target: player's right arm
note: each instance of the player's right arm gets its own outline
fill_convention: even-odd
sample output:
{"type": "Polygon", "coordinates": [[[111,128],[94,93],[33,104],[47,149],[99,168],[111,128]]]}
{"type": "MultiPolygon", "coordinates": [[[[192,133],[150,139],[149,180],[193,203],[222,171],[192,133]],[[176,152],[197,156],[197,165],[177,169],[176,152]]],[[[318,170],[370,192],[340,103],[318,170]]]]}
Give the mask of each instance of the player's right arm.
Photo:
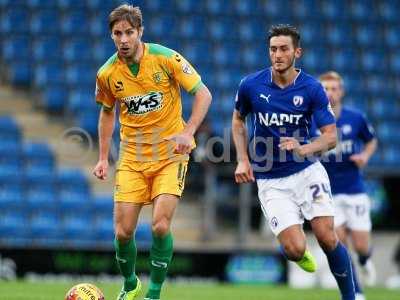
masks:
{"type": "Polygon", "coordinates": [[[255,181],[247,150],[248,140],[248,135],[246,126],[245,121],[245,117],[250,111],[250,105],[247,98],[243,87],[241,82],[236,98],[235,109],[233,113],[232,120],[232,133],[237,155],[237,166],[235,172],[235,179],[236,183],[243,183],[255,181]]]}
{"type": "Polygon", "coordinates": [[[99,146],[99,159],[92,173],[99,179],[104,180],[107,178],[108,164],[108,157],[110,148],[110,144],[112,136],[114,130],[115,118],[115,111],[114,107],[115,99],[112,95],[107,86],[106,82],[103,81],[101,76],[98,75],[96,82],[96,102],[103,106],[101,107],[98,124],[99,146]]]}

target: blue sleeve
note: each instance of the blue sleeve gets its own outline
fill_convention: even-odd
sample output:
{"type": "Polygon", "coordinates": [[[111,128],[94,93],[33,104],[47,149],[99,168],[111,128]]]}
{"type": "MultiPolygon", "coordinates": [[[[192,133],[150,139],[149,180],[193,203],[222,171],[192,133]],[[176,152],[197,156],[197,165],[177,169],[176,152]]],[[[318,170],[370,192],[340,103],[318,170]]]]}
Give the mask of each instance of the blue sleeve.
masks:
{"type": "Polygon", "coordinates": [[[239,85],[235,100],[235,109],[239,112],[242,117],[246,117],[247,115],[251,110],[251,105],[250,100],[247,95],[246,87],[244,83],[244,80],[242,80],[239,85]]]}
{"type": "Polygon", "coordinates": [[[322,86],[319,82],[314,88],[311,97],[312,97],[311,102],[311,106],[313,118],[315,122],[315,125],[319,128],[335,123],[335,118],[331,107],[328,99],[322,86]]]}
{"type": "Polygon", "coordinates": [[[361,115],[360,118],[360,127],[359,134],[358,134],[360,138],[364,143],[368,143],[370,141],[374,138],[375,138],[375,132],[372,126],[367,120],[365,116],[361,115]]]}

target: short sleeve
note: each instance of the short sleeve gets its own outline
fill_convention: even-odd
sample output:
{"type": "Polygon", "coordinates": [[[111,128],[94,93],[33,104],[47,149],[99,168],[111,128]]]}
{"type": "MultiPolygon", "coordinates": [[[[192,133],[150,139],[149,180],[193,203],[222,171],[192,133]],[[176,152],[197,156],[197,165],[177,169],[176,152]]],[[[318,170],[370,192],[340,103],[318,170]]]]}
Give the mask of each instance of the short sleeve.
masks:
{"type": "Polygon", "coordinates": [[[247,92],[244,80],[242,80],[239,85],[238,91],[237,91],[235,99],[235,109],[239,112],[242,117],[246,117],[249,112],[250,114],[251,109],[251,105],[250,100],[247,95],[247,92]]]}
{"type": "Polygon", "coordinates": [[[367,143],[373,139],[375,138],[375,132],[372,125],[370,124],[364,115],[360,115],[360,125],[359,136],[361,140],[365,143],[367,143]]]}
{"type": "Polygon", "coordinates": [[[312,113],[315,123],[318,129],[319,128],[335,123],[335,117],[326,94],[321,84],[318,83],[314,88],[311,94],[312,99],[311,100],[311,105],[312,113]]]}
{"type": "Polygon", "coordinates": [[[189,62],[182,56],[179,53],[175,52],[172,56],[168,58],[168,62],[169,68],[172,72],[172,75],[175,79],[187,92],[191,94],[195,94],[202,85],[201,77],[189,62]]]}
{"type": "Polygon", "coordinates": [[[105,109],[109,110],[113,109],[116,100],[114,96],[111,93],[106,83],[105,83],[103,78],[98,75],[96,78],[96,88],[95,93],[96,101],[97,103],[102,105],[105,109]]]}

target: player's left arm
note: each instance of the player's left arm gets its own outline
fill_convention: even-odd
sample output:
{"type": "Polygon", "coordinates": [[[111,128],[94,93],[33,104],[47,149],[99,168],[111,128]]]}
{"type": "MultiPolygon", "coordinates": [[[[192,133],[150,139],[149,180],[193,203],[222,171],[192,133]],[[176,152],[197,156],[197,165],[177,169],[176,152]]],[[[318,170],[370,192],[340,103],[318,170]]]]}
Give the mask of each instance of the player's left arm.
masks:
{"type": "Polygon", "coordinates": [[[183,131],[180,133],[168,138],[175,141],[176,144],[174,152],[180,154],[190,153],[192,148],[195,133],[207,114],[210,105],[212,100],[212,96],[209,90],[202,81],[201,78],[193,67],[181,55],[177,54],[168,60],[170,69],[172,69],[172,74],[175,79],[185,90],[194,96],[191,115],[183,131]]]}
{"type": "Polygon", "coordinates": [[[363,116],[361,116],[361,127],[359,133],[359,137],[363,140],[364,144],[364,149],[360,153],[354,154],[348,158],[352,161],[360,168],[365,167],[368,163],[368,162],[372,155],[376,152],[378,144],[377,139],[375,136],[375,132],[371,124],[368,123],[367,119],[363,116]]]}
{"type": "Polygon", "coordinates": [[[311,108],[313,117],[316,125],[322,134],[318,137],[313,139],[311,143],[300,145],[299,141],[292,137],[281,137],[279,146],[281,149],[294,151],[299,156],[303,157],[313,155],[318,155],[331,149],[335,148],[337,140],[337,134],[335,118],[327,97],[321,85],[319,84],[313,88],[311,108]]]}

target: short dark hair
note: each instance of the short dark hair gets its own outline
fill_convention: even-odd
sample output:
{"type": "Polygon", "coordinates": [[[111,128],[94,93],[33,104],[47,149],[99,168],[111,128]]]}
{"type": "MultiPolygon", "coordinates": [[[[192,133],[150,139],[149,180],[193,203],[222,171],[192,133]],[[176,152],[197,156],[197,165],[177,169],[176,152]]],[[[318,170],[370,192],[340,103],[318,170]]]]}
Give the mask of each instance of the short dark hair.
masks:
{"type": "Polygon", "coordinates": [[[274,25],[270,27],[268,34],[268,43],[272,37],[284,35],[282,36],[289,36],[292,38],[293,46],[296,48],[300,47],[300,34],[296,27],[293,26],[288,24],[277,24],[279,25],[274,25]]]}
{"type": "Polygon", "coordinates": [[[135,7],[131,5],[125,4],[119,6],[112,11],[109,16],[109,28],[111,32],[115,23],[119,21],[125,20],[131,24],[134,28],[138,29],[143,26],[142,25],[143,20],[141,11],[139,7],[135,7]]]}

